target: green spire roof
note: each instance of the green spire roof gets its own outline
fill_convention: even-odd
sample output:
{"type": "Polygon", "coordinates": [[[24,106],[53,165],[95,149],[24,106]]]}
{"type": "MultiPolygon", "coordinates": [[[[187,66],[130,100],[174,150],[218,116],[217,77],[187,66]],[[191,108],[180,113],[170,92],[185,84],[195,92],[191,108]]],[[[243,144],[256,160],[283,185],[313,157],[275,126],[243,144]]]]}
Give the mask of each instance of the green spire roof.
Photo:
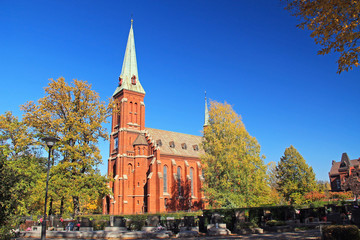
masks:
{"type": "Polygon", "coordinates": [[[133,20],[131,20],[131,26],[129,34],[124,58],[123,62],[122,69],[119,79],[119,85],[116,89],[113,95],[114,96],[118,93],[124,89],[133,91],[145,94],[145,92],[139,80],[138,73],[136,57],[135,45],[133,29],[133,20]]]}
{"type": "Polygon", "coordinates": [[[209,125],[209,118],[208,107],[206,95],[206,90],[205,93],[205,114],[204,123],[204,127],[209,125]]]}

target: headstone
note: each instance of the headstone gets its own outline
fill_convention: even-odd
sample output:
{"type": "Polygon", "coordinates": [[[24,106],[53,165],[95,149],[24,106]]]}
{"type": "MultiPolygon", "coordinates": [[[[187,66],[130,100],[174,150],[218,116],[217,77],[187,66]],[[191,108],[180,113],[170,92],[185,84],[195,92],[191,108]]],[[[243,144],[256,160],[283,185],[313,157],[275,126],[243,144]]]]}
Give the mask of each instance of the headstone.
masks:
{"type": "Polygon", "coordinates": [[[220,214],[216,213],[214,213],[213,215],[212,213],[211,222],[211,223],[216,225],[217,227],[218,225],[218,224],[222,223],[222,218],[220,214]]]}
{"type": "Polygon", "coordinates": [[[160,216],[154,215],[156,216],[148,216],[147,221],[147,225],[153,227],[157,227],[160,222],[160,216]]]}
{"type": "Polygon", "coordinates": [[[60,228],[63,227],[63,223],[60,218],[56,217],[54,217],[52,221],[52,226],[56,228],[60,228]]]}
{"type": "Polygon", "coordinates": [[[193,216],[184,216],[184,226],[188,228],[195,227],[195,217],[193,216]]]}
{"type": "Polygon", "coordinates": [[[126,227],[126,223],[124,217],[116,216],[115,216],[113,218],[113,226],[116,227],[126,227]]]}
{"type": "Polygon", "coordinates": [[[80,227],[92,227],[92,223],[89,218],[81,218],[80,225],[80,227]]]}

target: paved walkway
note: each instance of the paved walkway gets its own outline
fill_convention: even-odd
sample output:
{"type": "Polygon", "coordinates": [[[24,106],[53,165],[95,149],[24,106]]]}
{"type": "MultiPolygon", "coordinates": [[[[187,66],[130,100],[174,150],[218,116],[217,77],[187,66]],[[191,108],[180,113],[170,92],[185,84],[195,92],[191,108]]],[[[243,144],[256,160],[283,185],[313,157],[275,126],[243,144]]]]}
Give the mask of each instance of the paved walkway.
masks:
{"type": "MultiPolygon", "coordinates": [[[[319,230],[317,229],[313,229],[315,230],[298,231],[294,232],[276,233],[253,234],[247,235],[235,235],[235,234],[227,236],[202,236],[190,238],[175,238],[177,237],[167,238],[168,239],[197,239],[201,240],[210,239],[221,239],[225,240],[229,239],[233,239],[256,240],[263,240],[261,239],[270,240],[279,240],[296,239],[315,240],[313,239],[319,240],[321,239],[321,235],[319,230]]],[[[13,239],[20,240],[37,240],[41,238],[15,238],[13,239]]],[[[85,240],[85,239],[77,238],[56,238],[56,239],[79,240],[85,240]]],[[[92,240],[94,239],[88,238],[87,237],[86,240],[92,240]]],[[[148,239],[152,239],[150,238],[145,238],[148,239]]],[[[50,239],[52,238],[47,238],[50,239]]],[[[99,239],[98,237],[97,240],[99,239]]]]}

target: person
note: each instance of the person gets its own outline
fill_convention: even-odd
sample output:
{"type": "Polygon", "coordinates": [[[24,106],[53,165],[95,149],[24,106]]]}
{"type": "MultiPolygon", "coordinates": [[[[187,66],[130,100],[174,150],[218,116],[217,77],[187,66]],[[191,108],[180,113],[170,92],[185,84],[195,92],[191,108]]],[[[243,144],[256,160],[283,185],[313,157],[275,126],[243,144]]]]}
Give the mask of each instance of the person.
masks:
{"type": "Polygon", "coordinates": [[[69,222],[67,226],[66,227],[66,231],[73,231],[74,229],[74,227],[75,223],[73,222],[69,222]]]}

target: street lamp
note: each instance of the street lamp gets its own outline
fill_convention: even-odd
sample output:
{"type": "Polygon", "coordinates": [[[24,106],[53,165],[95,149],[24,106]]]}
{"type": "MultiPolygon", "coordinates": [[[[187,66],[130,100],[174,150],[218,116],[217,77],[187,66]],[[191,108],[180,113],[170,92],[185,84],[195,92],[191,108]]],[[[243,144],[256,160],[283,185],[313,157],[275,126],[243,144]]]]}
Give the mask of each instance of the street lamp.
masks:
{"type": "Polygon", "coordinates": [[[46,238],[46,215],[47,203],[48,185],[49,178],[50,164],[51,150],[52,148],[58,140],[57,138],[51,137],[46,137],[41,139],[45,142],[49,149],[48,162],[47,174],[46,185],[45,200],[44,215],[42,223],[41,240],[45,240],[46,238]]]}

